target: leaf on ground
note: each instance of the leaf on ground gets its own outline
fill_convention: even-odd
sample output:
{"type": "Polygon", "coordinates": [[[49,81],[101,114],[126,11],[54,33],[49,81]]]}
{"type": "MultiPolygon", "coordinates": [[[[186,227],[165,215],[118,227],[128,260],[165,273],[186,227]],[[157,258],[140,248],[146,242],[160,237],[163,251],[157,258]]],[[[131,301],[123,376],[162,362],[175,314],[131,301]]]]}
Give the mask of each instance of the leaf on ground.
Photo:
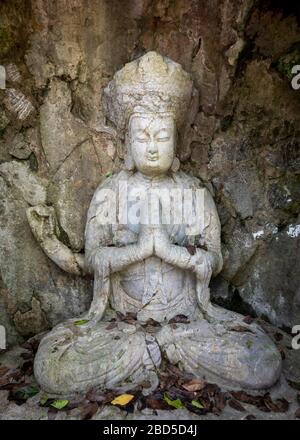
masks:
{"type": "Polygon", "coordinates": [[[90,321],[86,319],[80,319],[82,320],[78,320],[73,323],[78,326],[86,324],[86,323],[90,321]]]}
{"type": "Polygon", "coordinates": [[[201,409],[204,409],[204,406],[199,402],[195,400],[192,400],[191,403],[194,407],[201,409]]]}
{"type": "Polygon", "coordinates": [[[230,399],[229,402],[228,401],[230,407],[236,410],[241,412],[245,412],[245,408],[236,400],[234,399],[230,399]]]}
{"type": "Polygon", "coordinates": [[[21,347],[26,349],[27,350],[31,351],[32,353],[36,353],[37,350],[39,346],[40,342],[38,339],[32,338],[31,338],[21,345],[21,347]]]}
{"type": "Polygon", "coordinates": [[[0,366],[0,377],[4,376],[5,375],[6,375],[9,370],[9,368],[5,366],[0,366]]]}
{"type": "Polygon", "coordinates": [[[22,388],[17,387],[12,389],[9,394],[8,399],[8,400],[13,401],[18,405],[22,405],[28,399],[34,396],[39,393],[40,390],[38,386],[34,384],[30,385],[24,387],[24,383],[22,388]]]}
{"type": "Polygon", "coordinates": [[[160,388],[164,390],[164,389],[168,389],[174,385],[177,382],[178,378],[178,377],[173,374],[167,373],[162,371],[159,377],[160,381],[160,388]]]}
{"type": "Polygon", "coordinates": [[[246,420],[256,420],[256,417],[254,415],[250,414],[246,416],[245,419],[246,420]]]}
{"type": "Polygon", "coordinates": [[[56,400],[52,403],[51,404],[52,407],[58,410],[60,410],[64,408],[68,405],[69,401],[70,400],[63,399],[60,399],[56,400]]]}
{"type": "Polygon", "coordinates": [[[110,402],[114,399],[115,395],[115,393],[110,391],[111,392],[106,392],[102,390],[96,388],[96,389],[90,389],[86,395],[86,399],[90,401],[91,402],[95,402],[104,404],[110,402]]]}
{"type": "Polygon", "coordinates": [[[32,360],[26,361],[22,364],[21,369],[21,371],[25,374],[29,376],[33,374],[33,358],[32,360]]]}
{"type": "Polygon", "coordinates": [[[185,390],[194,392],[202,390],[206,385],[206,382],[202,379],[193,379],[183,384],[182,385],[182,386],[185,390]]]}
{"type": "Polygon", "coordinates": [[[164,410],[169,409],[169,407],[165,401],[163,399],[161,394],[157,393],[151,395],[146,397],[145,402],[147,407],[154,410],[164,410]]]}
{"type": "Polygon", "coordinates": [[[281,398],[274,400],[273,401],[269,394],[270,393],[266,393],[264,397],[264,403],[265,405],[270,411],[280,413],[287,412],[289,408],[289,403],[286,399],[282,398],[281,398]]]}
{"type": "Polygon", "coordinates": [[[88,420],[92,418],[97,412],[99,407],[98,407],[97,403],[93,402],[95,403],[89,403],[81,408],[81,418],[84,420],[88,420]]]}
{"type": "Polygon", "coordinates": [[[20,356],[25,360],[29,360],[33,359],[34,355],[35,354],[31,351],[27,351],[23,353],[22,352],[20,356]]]}
{"type": "Polygon", "coordinates": [[[231,394],[235,399],[247,404],[254,405],[258,407],[261,406],[263,400],[263,396],[254,396],[244,391],[232,391],[231,394]]]}
{"type": "Polygon", "coordinates": [[[40,399],[40,402],[39,402],[41,406],[44,406],[47,402],[49,398],[47,394],[43,394],[40,399]]]}
{"type": "Polygon", "coordinates": [[[168,405],[177,409],[184,408],[184,406],[180,399],[177,399],[179,398],[173,400],[169,398],[170,397],[166,394],[168,393],[164,393],[164,399],[165,401],[168,405]]]}
{"type": "Polygon", "coordinates": [[[226,405],[226,398],[224,394],[224,393],[219,392],[221,393],[216,394],[215,398],[214,399],[215,407],[218,412],[222,412],[224,409],[226,405]]]}
{"type": "Polygon", "coordinates": [[[118,396],[111,401],[111,404],[116,405],[124,406],[128,404],[134,397],[134,395],[128,394],[123,394],[119,396],[118,396]]]}
{"type": "Polygon", "coordinates": [[[295,417],[298,419],[300,419],[300,406],[295,412],[295,417]]]}

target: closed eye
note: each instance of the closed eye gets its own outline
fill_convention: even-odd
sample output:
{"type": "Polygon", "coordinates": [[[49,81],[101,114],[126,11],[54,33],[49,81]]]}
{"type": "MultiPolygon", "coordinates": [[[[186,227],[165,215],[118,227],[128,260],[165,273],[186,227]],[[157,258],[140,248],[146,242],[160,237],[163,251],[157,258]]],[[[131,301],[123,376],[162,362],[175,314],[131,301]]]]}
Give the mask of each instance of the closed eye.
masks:
{"type": "Polygon", "coordinates": [[[158,137],[157,140],[159,142],[164,142],[169,140],[171,138],[168,136],[164,136],[162,137],[158,137]]]}

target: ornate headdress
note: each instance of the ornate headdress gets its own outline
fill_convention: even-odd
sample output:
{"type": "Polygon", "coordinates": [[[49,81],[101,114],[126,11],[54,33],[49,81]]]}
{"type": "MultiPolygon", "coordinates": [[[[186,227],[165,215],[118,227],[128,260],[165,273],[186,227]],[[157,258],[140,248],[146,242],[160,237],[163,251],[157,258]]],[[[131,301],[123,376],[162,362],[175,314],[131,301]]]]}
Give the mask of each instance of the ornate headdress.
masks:
{"type": "Polygon", "coordinates": [[[181,65],[152,51],[133,61],[127,64],[115,74],[113,79],[104,90],[103,100],[104,110],[109,120],[114,123],[117,129],[123,133],[128,123],[130,116],[134,113],[143,113],[147,112],[156,113],[166,112],[173,113],[178,130],[184,129],[185,122],[187,119],[191,120],[193,109],[197,109],[197,105],[191,105],[191,101],[198,101],[198,95],[189,74],[182,69],[181,65]],[[190,117],[187,118],[188,111],[190,117]]]}

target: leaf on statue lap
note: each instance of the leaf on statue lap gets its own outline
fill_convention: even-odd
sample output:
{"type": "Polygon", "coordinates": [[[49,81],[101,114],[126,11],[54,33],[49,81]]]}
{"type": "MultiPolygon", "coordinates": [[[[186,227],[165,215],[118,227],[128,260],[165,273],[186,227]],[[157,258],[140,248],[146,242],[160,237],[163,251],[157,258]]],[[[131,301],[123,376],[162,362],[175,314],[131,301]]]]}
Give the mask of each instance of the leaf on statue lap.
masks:
{"type": "Polygon", "coordinates": [[[252,330],[247,327],[240,325],[235,326],[230,328],[231,331],[240,332],[244,332],[255,333],[252,330]]]}
{"type": "Polygon", "coordinates": [[[187,245],[185,246],[188,251],[190,255],[195,255],[196,251],[196,247],[192,245],[187,245]]]}
{"type": "Polygon", "coordinates": [[[143,327],[146,326],[157,326],[161,327],[161,323],[157,321],[152,318],[149,318],[143,326],[143,327]]]}
{"type": "Polygon", "coordinates": [[[170,399],[167,393],[164,393],[164,399],[168,405],[177,409],[185,408],[184,407],[184,406],[180,399],[173,399],[175,400],[170,399]]]}
{"type": "Polygon", "coordinates": [[[109,324],[108,325],[105,329],[107,330],[111,330],[117,328],[117,326],[116,322],[112,322],[109,324]]]}
{"type": "Polygon", "coordinates": [[[247,324],[251,324],[254,320],[254,318],[249,315],[248,315],[243,319],[243,323],[244,322],[247,324]]]}
{"type": "Polygon", "coordinates": [[[73,323],[78,326],[83,325],[89,322],[89,320],[85,319],[80,319],[82,320],[78,320],[73,323]]]}
{"type": "Polygon", "coordinates": [[[137,320],[137,316],[136,313],[131,312],[127,312],[126,315],[122,314],[122,313],[118,311],[116,312],[117,320],[120,321],[124,321],[128,323],[132,323],[136,321],[137,320]]]}
{"type": "Polygon", "coordinates": [[[52,407],[58,410],[60,410],[64,408],[68,405],[69,401],[70,400],[63,399],[60,399],[56,400],[52,403],[51,404],[52,407]]]}
{"type": "Polygon", "coordinates": [[[169,324],[178,323],[190,323],[190,322],[187,316],[183,315],[184,314],[181,314],[177,315],[168,321],[169,324]]]}

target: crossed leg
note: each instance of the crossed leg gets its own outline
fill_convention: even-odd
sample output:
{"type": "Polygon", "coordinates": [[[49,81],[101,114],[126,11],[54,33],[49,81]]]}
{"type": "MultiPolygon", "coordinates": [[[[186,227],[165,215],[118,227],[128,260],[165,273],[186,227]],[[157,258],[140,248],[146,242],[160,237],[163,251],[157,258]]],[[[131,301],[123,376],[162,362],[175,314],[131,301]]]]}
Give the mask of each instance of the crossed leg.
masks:
{"type": "Polygon", "coordinates": [[[236,324],[227,326],[220,323],[210,323],[204,319],[187,324],[165,325],[156,336],[158,342],[163,352],[172,364],[177,364],[185,371],[193,373],[197,376],[204,375],[208,378],[219,378],[223,383],[250,389],[258,389],[269,388],[278,380],[281,370],[281,356],[271,339],[256,325],[245,325],[241,328],[236,324]]]}
{"type": "Polygon", "coordinates": [[[62,395],[70,395],[81,392],[85,392],[93,387],[99,387],[111,388],[124,383],[134,377],[146,377],[149,372],[153,373],[155,368],[149,352],[149,346],[143,332],[134,330],[134,326],[122,323],[122,329],[116,328],[109,328],[109,322],[102,322],[89,334],[82,336],[74,333],[74,324],[70,323],[57,326],[42,339],[34,362],[34,372],[37,381],[47,393],[62,395]]]}

